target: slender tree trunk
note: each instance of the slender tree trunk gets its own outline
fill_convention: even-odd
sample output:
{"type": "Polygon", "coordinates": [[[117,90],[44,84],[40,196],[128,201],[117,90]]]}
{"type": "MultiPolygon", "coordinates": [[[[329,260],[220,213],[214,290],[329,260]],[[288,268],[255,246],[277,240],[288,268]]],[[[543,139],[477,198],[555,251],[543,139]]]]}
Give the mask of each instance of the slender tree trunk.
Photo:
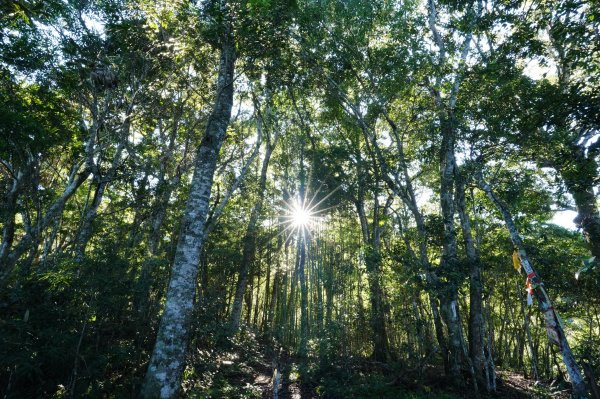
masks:
{"type": "Polygon", "coordinates": [[[381,285],[381,256],[378,250],[372,248],[366,255],[366,259],[368,278],[370,291],[371,313],[371,325],[373,330],[374,356],[375,360],[382,362],[387,362],[389,353],[388,344],[388,340],[385,322],[384,304],[383,291],[381,285]]]}
{"type": "Polygon", "coordinates": [[[445,116],[441,117],[442,130],[442,144],[440,152],[440,202],[442,213],[443,227],[443,248],[439,273],[446,276],[446,281],[440,285],[438,293],[442,312],[442,317],[446,325],[448,333],[448,340],[450,375],[458,382],[463,381],[460,377],[462,353],[461,343],[463,339],[459,322],[458,292],[456,278],[451,278],[458,272],[457,243],[454,221],[455,210],[454,205],[454,170],[455,166],[454,151],[454,130],[451,125],[451,118],[445,116]]]}
{"type": "Polygon", "coordinates": [[[327,265],[327,269],[325,273],[325,278],[324,285],[326,297],[325,323],[326,327],[329,328],[332,326],[333,304],[333,287],[334,280],[333,269],[334,261],[336,260],[337,254],[331,252],[330,257],[327,265]]]}
{"type": "Polygon", "coordinates": [[[385,322],[384,304],[383,291],[381,285],[381,265],[380,242],[380,231],[378,215],[379,208],[376,204],[373,212],[374,216],[371,228],[369,227],[362,199],[359,199],[356,203],[356,207],[359,215],[365,248],[365,260],[367,272],[370,293],[371,313],[371,327],[373,331],[373,355],[376,361],[387,362],[389,353],[387,332],[385,322]]]}
{"type": "MultiPolygon", "coordinates": [[[[324,325],[324,321],[323,319],[324,315],[323,302],[323,289],[322,291],[323,282],[322,273],[324,261],[325,256],[323,248],[319,248],[319,255],[315,262],[316,263],[315,268],[316,268],[314,280],[315,286],[317,293],[317,301],[316,320],[318,328],[318,333],[321,334],[323,330],[324,325]]],[[[317,240],[317,244],[319,244],[321,240],[317,240]]]]}
{"type": "Polygon", "coordinates": [[[538,361],[537,350],[534,345],[531,334],[530,325],[530,317],[526,308],[524,311],[524,328],[527,340],[529,350],[531,359],[532,375],[537,382],[540,378],[538,370],[538,361]]]}
{"type": "Polygon", "coordinates": [[[298,354],[301,358],[306,357],[308,350],[308,289],[306,275],[306,241],[306,232],[302,229],[299,239],[299,252],[298,273],[298,277],[300,284],[300,292],[301,296],[300,307],[301,318],[300,329],[300,341],[298,354]]]}
{"type": "Polygon", "coordinates": [[[63,192],[50,207],[42,219],[36,222],[34,227],[28,231],[24,235],[12,250],[7,253],[4,259],[0,259],[0,283],[3,283],[9,276],[20,257],[29,250],[31,246],[38,243],[39,236],[46,228],[50,224],[55,221],[55,219],[61,215],[66,203],[90,175],[91,171],[88,167],[78,173],[78,164],[73,169],[68,183],[63,192]]]}
{"type": "Polygon", "coordinates": [[[185,358],[195,294],[200,255],[204,241],[204,232],[215,168],[231,115],[233,100],[234,67],[236,55],[231,24],[226,21],[223,26],[224,32],[221,43],[219,72],[217,80],[215,105],[207,123],[205,135],[196,155],[195,167],[174,260],[164,309],[157,338],[147,371],[142,393],[143,398],[174,398],[178,394],[185,365],[185,358]]]}
{"type": "Polygon", "coordinates": [[[547,293],[542,284],[541,278],[534,270],[530,262],[524,247],[523,243],[508,207],[505,202],[494,193],[490,185],[484,181],[481,170],[477,174],[478,184],[501,213],[511,238],[513,244],[517,252],[523,269],[531,281],[539,307],[544,317],[546,328],[550,342],[556,344],[559,348],[573,387],[573,396],[578,399],[586,397],[586,387],[579,367],[574,357],[568,342],[561,322],[557,313],[553,307],[547,293]]]}
{"type": "Polygon", "coordinates": [[[92,231],[93,223],[97,215],[98,209],[102,201],[108,181],[103,180],[102,177],[98,177],[98,181],[93,196],[92,202],[85,212],[79,232],[75,241],[75,252],[77,261],[82,261],[84,256],[85,250],[92,235],[92,231]]]}
{"type": "Polygon", "coordinates": [[[260,323],[260,331],[265,331],[265,329],[270,308],[269,305],[271,286],[271,266],[272,264],[271,259],[273,250],[269,245],[267,248],[268,255],[267,253],[266,267],[265,286],[263,304],[262,309],[262,313],[260,323]]]}
{"type": "Polygon", "coordinates": [[[14,176],[11,183],[7,189],[7,193],[3,199],[3,202],[0,206],[0,215],[3,224],[2,239],[0,246],[0,265],[3,265],[7,258],[14,240],[15,230],[16,225],[15,220],[19,195],[26,181],[29,177],[34,167],[34,159],[32,156],[23,167],[23,168],[13,172],[14,176]]]}
{"type": "Polygon", "coordinates": [[[494,326],[493,321],[491,315],[491,306],[488,302],[486,309],[487,331],[487,338],[485,347],[486,371],[487,385],[490,386],[491,390],[494,391],[496,390],[496,378],[494,358],[493,353],[495,352],[493,342],[494,344],[494,326]]]}
{"type": "Polygon", "coordinates": [[[233,305],[229,322],[229,334],[233,335],[238,332],[242,309],[242,303],[246,290],[248,282],[248,274],[256,254],[256,236],[258,227],[257,225],[263,206],[266,187],[267,175],[270,158],[275,145],[267,141],[267,148],[263,159],[258,190],[257,194],[258,198],[251,212],[250,218],[242,241],[243,245],[242,258],[239,271],[233,305]]]}
{"type": "MultiPolygon", "coordinates": [[[[6,215],[4,219],[4,223],[2,235],[2,241],[0,245],[0,265],[4,264],[4,263],[7,258],[14,240],[15,229],[16,225],[15,221],[17,200],[17,196],[15,191],[14,195],[9,196],[5,204],[5,211],[6,215]]],[[[17,187],[16,182],[14,187],[17,187]]]]}
{"type": "MultiPolygon", "coordinates": [[[[92,202],[85,214],[75,242],[75,248],[76,258],[80,261],[82,260],[88,243],[92,235],[93,223],[97,215],[98,209],[103,199],[104,193],[108,185],[114,178],[121,161],[121,155],[125,145],[129,131],[130,123],[128,119],[123,123],[123,132],[114,154],[111,165],[106,174],[102,176],[94,176],[97,180],[97,184],[92,202]]],[[[125,117],[129,118],[130,112],[125,117]]]]}
{"type": "Polygon", "coordinates": [[[486,369],[488,365],[485,359],[485,325],[483,315],[483,285],[480,258],[473,239],[470,220],[466,210],[465,191],[465,185],[464,178],[458,169],[456,169],[456,206],[461,225],[469,268],[470,293],[469,302],[469,352],[476,376],[480,384],[483,383],[487,391],[492,391],[490,374],[494,370],[486,369]]]}
{"type": "Polygon", "coordinates": [[[159,181],[158,186],[159,193],[155,203],[151,218],[150,227],[148,250],[151,255],[156,256],[159,254],[161,241],[161,229],[165,218],[167,214],[167,208],[169,204],[169,200],[173,191],[178,185],[181,179],[183,172],[183,168],[178,166],[176,169],[175,173],[171,178],[167,179],[163,176],[159,181]]]}
{"type": "MultiPolygon", "coordinates": [[[[259,314],[259,309],[261,285],[261,269],[260,264],[258,261],[255,267],[256,273],[256,293],[255,298],[253,303],[252,298],[253,293],[251,291],[250,295],[251,301],[250,305],[254,305],[254,310],[252,313],[252,323],[256,328],[259,314]]],[[[250,322],[250,317],[249,320],[250,322]]]]}
{"type": "Polygon", "coordinates": [[[277,258],[273,272],[273,281],[272,286],[266,319],[264,331],[269,333],[271,337],[274,336],[275,314],[276,316],[278,305],[279,291],[281,290],[280,285],[281,278],[279,257],[276,254],[277,258]]]}

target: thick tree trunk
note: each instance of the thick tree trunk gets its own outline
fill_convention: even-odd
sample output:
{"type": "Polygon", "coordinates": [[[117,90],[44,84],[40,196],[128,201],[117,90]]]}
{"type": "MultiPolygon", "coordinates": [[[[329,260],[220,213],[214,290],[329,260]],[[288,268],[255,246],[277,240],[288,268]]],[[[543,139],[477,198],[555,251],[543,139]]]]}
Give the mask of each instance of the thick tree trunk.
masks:
{"type": "Polygon", "coordinates": [[[195,294],[200,255],[204,241],[204,232],[215,168],[231,115],[233,96],[234,67],[236,55],[231,25],[226,22],[222,39],[219,70],[216,88],[216,96],[215,105],[207,123],[206,132],[196,156],[196,163],[173,265],[165,306],[160,325],[156,342],[147,371],[142,393],[143,398],[175,398],[179,392],[182,374],[185,367],[185,359],[195,294]]]}
{"type": "Polygon", "coordinates": [[[457,296],[454,289],[449,289],[447,284],[437,295],[440,302],[440,309],[442,318],[447,330],[448,359],[450,375],[455,381],[459,386],[463,380],[461,376],[461,358],[462,360],[461,334],[457,296]]]}
{"type": "Polygon", "coordinates": [[[490,185],[484,181],[481,170],[477,174],[478,184],[488,197],[495,205],[501,213],[511,238],[513,244],[517,252],[523,269],[531,281],[540,310],[543,314],[547,332],[550,342],[558,346],[571,381],[573,389],[573,397],[578,398],[586,398],[586,387],[579,367],[574,357],[568,342],[561,322],[557,313],[553,307],[539,276],[532,267],[524,247],[523,243],[508,207],[505,202],[494,193],[490,185]]]}
{"type": "Polygon", "coordinates": [[[598,180],[598,164],[594,159],[586,158],[581,148],[578,148],[572,152],[569,164],[557,168],[566,185],[569,192],[573,197],[577,211],[577,215],[574,221],[577,227],[581,229],[592,255],[596,257],[596,262],[600,263],[600,214],[598,210],[597,196],[594,192],[594,188],[598,180]]]}

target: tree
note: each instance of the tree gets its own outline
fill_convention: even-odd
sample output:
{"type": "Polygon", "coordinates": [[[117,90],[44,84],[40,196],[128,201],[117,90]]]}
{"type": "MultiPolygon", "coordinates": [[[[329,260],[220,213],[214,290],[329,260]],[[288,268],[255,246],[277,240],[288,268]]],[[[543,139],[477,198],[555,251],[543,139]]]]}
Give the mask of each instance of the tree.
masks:
{"type": "Polygon", "coordinates": [[[220,57],[219,70],[216,85],[216,96],[213,110],[207,122],[205,135],[197,151],[193,177],[176,252],[163,315],[155,346],[148,368],[142,395],[147,398],[157,397],[166,398],[175,397],[178,393],[185,364],[185,357],[196,288],[195,284],[198,273],[199,260],[204,238],[204,231],[214,173],[221,147],[224,141],[233,103],[234,81],[234,73],[236,54],[234,36],[229,8],[226,3],[221,3],[219,11],[223,20],[220,27],[220,57]]]}

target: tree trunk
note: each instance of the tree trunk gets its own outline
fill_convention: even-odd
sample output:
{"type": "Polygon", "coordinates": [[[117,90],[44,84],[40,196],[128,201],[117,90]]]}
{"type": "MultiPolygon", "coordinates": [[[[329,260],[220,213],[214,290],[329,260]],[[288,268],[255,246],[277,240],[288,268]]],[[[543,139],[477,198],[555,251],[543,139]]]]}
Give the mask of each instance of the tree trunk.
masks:
{"type": "Polygon", "coordinates": [[[558,167],[558,170],[566,185],[569,192],[573,197],[577,208],[577,215],[574,221],[577,227],[581,229],[590,249],[592,256],[595,256],[596,262],[600,263],[600,215],[598,211],[597,196],[594,192],[595,182],[598,178],[597,173],[598,164],[594,159],[586,158],[583,153],[584,149],[578,148],[571,156],[567,165],[558,167]]]}
{"type": "Polygon", "coordinates": [[[544,317],[547,332],[550,342],[558,346],[561,353],[570,378],[573,389],[573,397],[578,398],[586,398],[586,387],[579,367],[574,357],[566,337],[562,324],[557,313],[552,306],[551,302],[546,291],[543,286],[540,276],[533,270],[522,241],[507,204],[493,192],[491,186],[484,181],[481,170],[477,174],[478,184],[488,197],[495,205],[501,213],[511,238],[513,244],[517,252],[523,269],[531,281],[539,307],[544,317]]]}
{"type": "Polygon", "coordinates": [[[389,353],[387,333],[385,323],[383,291],[381,285],[381,256],[378,250],[374,248],[370,248],[369,253],[366,254],[366,262],[370,292],[371,312],[371,325],[373,330],[374,356],[375,360],[382,362],[387,362],[389,353]]]}
{"type": "Polygon", "coordinates": [[[526,308],[524,311],[524,327],[531,359],[532,375],[537,382],[540,378],[537,365],[538,363],[537,349],[534,346],[531,334],[530,325],[530,317],[526,308]]]}
{"type": "Polygon", "coordinates": [[[22,255],[30,249],[33,244],[37,244],[40,236],[44,230],[62,214],[65,205],[78,189],[85,181],[91,173],[91,169],[87,167],[77,174],[80,165],[75,165],[72,170],[67,185],[62,193],[49,208],[43,218],[35,223],[35,227],[27,231],[12,251],[8,252],[4,258],[0,260],[0,284],[4,282],[10,275],[16,263],[22,255]]]}
{"type": "Polygon", "coordinates": [[[233,100],[233,92],[234,68],[236,55],[231,24],[225,22],[221,45],[219,71],[217,80],[215,105],[207,123],[205,135],[197,151],[194,172],[176,251],[164,309],[156,342],[147,371],[142,393],[143,398],[174,398],[178,394],[185,363],[185,357],[194,301],[200,254],[204,243],[204,232],[215,168],[231,115],[233,100]]]}
{"type": "Polygon", "coordinates": [[[446,282],[440,284],[438,291],[442,313],[442,317],[446,325],[448,333],[448,341],[450,374],[456,382],[463,381],[460,377],[462,353],[461,343],[463,340],[459,320],[459,308],[457,302],[458,293],[456,277],[452,278],[458,271],[457,246],[456,233],[454,225],[454,170],[455,166],[454,147],[454,131],[451,125],[452,120],[444,115],[441,119],[442,131],[442,143],[440,151],[440,202],[442,213],[443,227],[443,247],[439,273],[446,276],[446,282]]]}
{"type": "Polygon", "coordinates": [[[121,136],[116,148],[110,167],[105,174],[101,176],[97,175],[93,177],[98,180],[92,203],[86,212],[83,218],[82,223],[75,241],[75,254],[78,261],[82,260],[88,243],[92,235],[93,223],[97,215],[98,209],[103,199],[104,193],[108,185],[114,178],[121,161],[121,155],[125,146],[125,141],[128,139],[130,124],[129,118],[131,113],[131,108],[129,108],[122,126],[121,136]]]}
{"type": "Polygon", "coordinates": [[[248,274],[255,257],[256,251],[256,243],[257,225],[263,206],[266,187],[267,175],[270,158],[275,145],[267,141],[267,148],[263,159],[258,190],[257,194],[258,198],[252,210],[243,240],[243,249],[242,256],[233,305],[229,321],[229,334],[233,335],[238,332],[242,309],[242,303],[246,290],[248,282],[248,274]]]}
{"type": "Polygon", "coordinates": [[[298,273],[298,277],[300,284],[300,292],[301,296],[300,309],[301,314],[300,333],[300,342],[298,354],[302,358],[306,357],[308,349],[308,288],[305,270],[306,260],[306,230],[301,229],[299,240],[299,252],[298,273]]]}
{"type": "Polygon", "coordinates": [[[3,228],[2,237],[2,241],[0,245],[0,265],[3,264],[9,253],[14,240],[15,226],[16,228],[15,218],[17,211],[17,206],[19,194],[26,178],[27,178],[32,167],[32,162],[30,162],[24,166],[24,170],[19,170],[16,172],[7,194],[4,198],[3,203],[0,209],[0,215],[2,218],[3,228]]]}
{"type": "Polygon", "coordinates": [[[370,229],[364,208],[364,204],[360,198],[356,203],[356,207],[359,215],[363,237],[364,244],[366,248],[365,253],[365,260],[367,272],[370,293],[371,313],[371,325],[373,332],[373,355],[375,360],[381,362],[387,362],[389,353],[387,331],[386,332],[383,291],[381,284],[381,265],[380,242],[380,231],[378,214],[379,208],[376,203],[373,212],[374,218],[370,229]]]}
{"type": "Polygon", "coordinates": [[[472,234],[471,225],[466,209],[464,176],[456,168],[456,206],[458,215],[460,220],[469,268],[470,293],[469,300],[469,355],[471,359],[478,382],[484,386],[488,392],[492,390],[490,374],[495,371],[489,369],[485,360],[485,327],[483,315],[483,285],[480,258],[475,246],[472,234]]]}

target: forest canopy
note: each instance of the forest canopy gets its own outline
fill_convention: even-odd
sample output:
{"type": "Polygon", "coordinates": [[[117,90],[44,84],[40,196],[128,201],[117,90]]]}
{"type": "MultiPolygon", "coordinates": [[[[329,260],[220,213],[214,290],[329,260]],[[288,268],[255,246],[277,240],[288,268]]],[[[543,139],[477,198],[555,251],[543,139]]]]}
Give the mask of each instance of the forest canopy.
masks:
{"type": "Polygon", "coordinates": [[[370,398],[547,397],[600,398],[596,379],[600,377],[600,3],[596,0],[380,0],[172,0],[4,0],[0,1],[0,395],[5,398],[370,398]]]}

